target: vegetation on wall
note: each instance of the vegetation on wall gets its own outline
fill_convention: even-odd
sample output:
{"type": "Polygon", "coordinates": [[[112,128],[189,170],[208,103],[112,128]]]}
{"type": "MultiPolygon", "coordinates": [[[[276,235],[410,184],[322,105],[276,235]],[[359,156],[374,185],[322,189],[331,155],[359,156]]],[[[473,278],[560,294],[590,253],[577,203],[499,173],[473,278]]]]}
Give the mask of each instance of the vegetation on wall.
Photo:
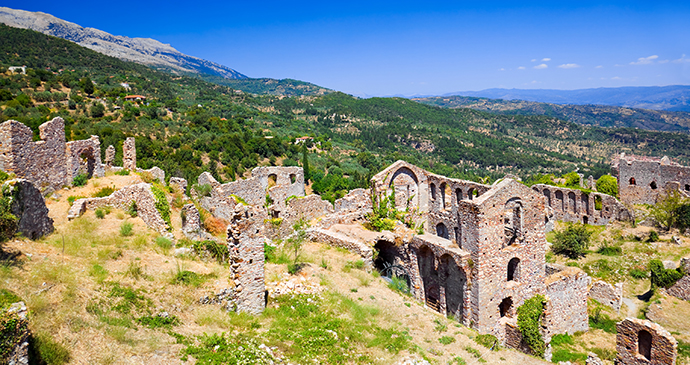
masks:
{"type": "Polygon", "coordinates": [[[517,310],[518,317],[517,321],[519,329],[525,342],[529,347],[534,355],[543,358],[546,347],[546,345],[542,337],[541,330],[541,323],[546,302],[544,295],[535,295],[535,296],[525,301],[517,310]]]}
{"type": "Polygon", "coordinates": [[[649,264],[651,276],[651,284],[652,288],[669,288],[675,284],[684,274],[682,268],[672,269],[666,269],[663,264],[661,260],[655,259],[651,260],[649,264]]]}

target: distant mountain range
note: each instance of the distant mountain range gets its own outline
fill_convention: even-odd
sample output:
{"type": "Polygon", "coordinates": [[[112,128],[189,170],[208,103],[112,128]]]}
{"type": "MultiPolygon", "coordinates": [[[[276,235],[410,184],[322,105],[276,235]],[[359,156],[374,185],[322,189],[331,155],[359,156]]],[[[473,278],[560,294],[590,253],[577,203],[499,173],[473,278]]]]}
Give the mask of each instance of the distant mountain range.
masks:
{"type": "Polygon", "coordinates": [[[542,89],[504,89],[496,88],[477,91],[467,91],[448,93],[441,96],[463,96],[510,100],[520,100],[558,104],[593,104],[645,109],[690,112],[690,85],[673,85],[658,87],[629,87],[568,90],[542,89]]]}
{"type": "Polygon", "coordinates": [[[213,75],[229,79],[246,79],[246,76],[228,67],[209,61],[183,54],[171,46],[149,38],[131,38],[123,36],[116,36],[94,28],[86,28],[41,12],[31,12],[4,7],[0,7],[0,22],[13,27],[33,30],[68,40],[95,51],[127,61],[131,61],[173,71],[213,75]]]}

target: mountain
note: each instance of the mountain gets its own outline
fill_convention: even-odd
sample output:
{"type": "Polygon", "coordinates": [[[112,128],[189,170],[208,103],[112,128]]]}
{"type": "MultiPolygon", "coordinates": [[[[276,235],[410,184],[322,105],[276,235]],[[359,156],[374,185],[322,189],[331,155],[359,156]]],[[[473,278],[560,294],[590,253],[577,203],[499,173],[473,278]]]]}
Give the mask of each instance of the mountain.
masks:
{"type": "Polygon", "coordinates": [[[685,132],[690,132],[690,113],[659,110],[640,109],[605,105],[580,105],[545,103],[520,100],[509,100],[459,96],[445,96],[441,97],[422,97],[411,99],[424,104],[454,109],[461,108],[467,108],[501,114],[514,115],[541,115],[553,117],[585,125],[594,125],[604,127],[629,127],[656,131],[685,132]]]}
{"type": "Polygon", "coordinates": [[[672,86],[650,87],[629,87],[568,90],[540,89],[504,89],[496,88],[479,91],[468,91],[448,93],[441,96],[460,96],[481,97],[494,99],[515,100],[521,100],[559,104],[594,104],[658,110],[677,111],[683,111],[690,112],[690,85],[673,85],[672,86]]]}
{"type": "Polygon", "coordinates": [[[41,12],[31,12],[4,7],[0,7],[0,22],[13,27],[33,30],[68,40],[95,51],[124,60],[130,61],[179,72],[187,72],[214,75],[229,79],[246,79],[246,76],[230,68],[219,64],[181,53],[171,46],[149,38],[131,38],[124,36],[116,36],[94,28],[85,28],[78,25],[41,12]]]}

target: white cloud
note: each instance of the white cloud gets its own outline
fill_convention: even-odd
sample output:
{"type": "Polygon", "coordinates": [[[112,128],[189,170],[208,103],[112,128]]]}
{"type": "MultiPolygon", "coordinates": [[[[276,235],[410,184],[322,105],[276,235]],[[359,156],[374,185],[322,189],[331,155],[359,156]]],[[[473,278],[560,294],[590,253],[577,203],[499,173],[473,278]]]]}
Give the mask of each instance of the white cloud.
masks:
{"type": "Polygon", "coordinates": [[[563,64],[558,66],[559,68],[566,69],[570,69],[582,67],[580,65],[573,63],[569,63],[567,64],[563,64]]]}
{"type": "Polygon", "coordinates": [[[635,62],[630,62],[631,65],[645,65],[652,64],[654,60],[658,58],[658,55],[653,55],[648,57],[644,57],[638,58],[639,59],[635,62]]]}
{"type": "Polygon", "coordinates": [[[543,57],[542,62],[546,62],[551,61],[551,58],[544,58],[543,57]]]}
{"type": "Polygon", "coordinates": [[[669,62],[669,60],[661,60],[657,62],[660,64],[664,64],[669,62]]]}
{"type": "Polygon", "coordinates": [[[538,60],[536,59],[531,59],[531,62],[535,62],[538,60]]]}
{"type": "Polygon", "coordinates": [[[599,65],[594,68],[599,69],[603,68],[603,66],[601,65],[599,65]]]}
{"type": "Polygon", "coordinates": [[[523,66],[521,66],[516,69],[520,70],[524,70],[527,69],[523,66]]]}
{"type": "Polygon", "coordinates": [[[499,71],[505,71],[505,68],[500,68],[499,71]]]}
{"type": "Polygon", "coordinates": [[[686,56],[684,53],[681,58],[672,61],[670,62],[677,63],[681,63],[690,62],[690,59],[686,58],[686,56]]]}
{"type": "Polygon", "coordinates": [[[614,76],[616,77],[612,77],[611,80],[622,80],[622,78],[618,76],[614,76]]]}
{"type": "Polygon", "coordinates": [[[533,67],[535,69],[544,69],[548,68],[548,65],[547,65],[543,63],[533,67]]]}

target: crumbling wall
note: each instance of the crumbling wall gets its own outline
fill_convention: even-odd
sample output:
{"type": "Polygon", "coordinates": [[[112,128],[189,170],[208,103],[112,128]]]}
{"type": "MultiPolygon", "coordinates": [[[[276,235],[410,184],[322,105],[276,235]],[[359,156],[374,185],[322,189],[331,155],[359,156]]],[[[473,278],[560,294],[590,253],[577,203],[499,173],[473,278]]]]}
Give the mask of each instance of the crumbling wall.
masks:
{"type": "Polygon", "coordinates": [[[634,318],[627,318],[616,325],[617,332],[616,341],[617,358],[614,362],[618,365],[675,365],[677,356],[677,342],[671,334],[658,324],[646,320],[642,320],[634,318]]]}
{"type": "Polygon", "coordinates": [[[182,225],[181,229],[183,233],[188,239],[201,241],[206,240],[213,240],[213,237],[209,233],[205,231],[202,225],[199,212],[195,205],[190,203],[186,205],[181,209],[182,225]]]}
{"type": "Polygon", "coordinates": [[[626,221],[632,219],[632,214],[624,205],[615,198],[609,195],[595,192],[587,193],[577,189],[571,189],[542,184],[536,184],[531,187],[537,193],[544,195],[548,207],[552,208],[554,219],[566,222],[577,222],[585,224],[602,225],[606,225],[612,220],[617,220],[626,221]],[[597,209],[597,202],[601,203],[599,209],[597,209]]]}
{"type": "Polygon", "coordinates": [[[48,216],[49,211],[46,206],[45,201],[39,190],[29,181],[25,179],[14,179],[9,181],[5,182],[4,186],[10,186],[8,193],[12,196],[11,207],[11,212],[19,219],[18,224],[18,231],[24,236],[30,239],[35,240],[53,232],[54,228],[53,223],[53,219],[48,216]]]}
{"type": "Polygon", "coordinates": [[[137,169],[136,164],[136,154],[135,137],[127,137],[123,144],[123,168],[127,170],[134,171],[137,169]]]}
{"type": "Polygon", "coordinates": [[[335,212],[342,214],[347,213],[370,210],[372,209],[372,205],[369,190],[360,188],[349,191],[346,195],[339,199],[335,200],[334,207],[335,212]]]}
{"type": "Polygon", "coordinates": [[[175,177],[171,177],[169,183],[171,187],[179,189],[183,194],[186,194],[187,186],[187,180],[183,178],[175,177]]]}
{"type": "Polygon", "coordinates": [[[73,219],[82,215],[88,209],[94,210],[94,209],[105,206],[112,206],[120,209],[127,210],[131,206],[132,202],[136,203],[137,212],[139,217],[151,228],[162,234],[166,234],[171,229],[161,216],[155,205],[156,199],[151,190],[151,184],[142,183],[126,186],[107,197],[99,198],[84,198],[76,200],[73,204],[68,213],[68,219],[73,219]]]}
{"type": "Polygon", "coordinates": [[[564,333],[573,334],[578,331],[587,331],[589,328],[588,321],[587,302],[588,288],[591,282],[591,278],[579,268],[569,267],[561,271],[554,273],[546,278],[546,293],[548,300],[545,310],[544,321],[547,333],[551,336],[564,333]]]}
{"type": "Polygon", "coordinates": [[[101,153],[99,136],[91,136],[89,139],[69,142],[66,143],[67,167],[69,178],[73,179],[80,174],[84,174],[90,177],[95,176],[100,177],[104,177],[104,167],[101,161],[101,153]]]}
{"type": "Polygon", "coordinates": [[[305,195],[304,178],[304,173],[302,167],[273,167],[257,167],[252,170],[252,178],[258,179],[259,183],[263,190],[267,192],[274,205],[282,208],[286,206],[286,201],[290,196],[300,197],[305,195]]]}
{"type": "Polygon", "coordinates": [[[105,166],[104,168],[108,170],[113,167],[115,156],[116,151],[114,147],[115,146],[109,145],[106,150],[105,155],[105,166]]]}
{"type": "Polygon", "coordinates": [[[28,312],[26,306],[23,302],[12,303],[5,313],[0,312],[0,315],[9,317],[17,320],[16,328],[25,328],[22,332],[17,334],[14,341],[15,345],[13,349],[9,352],[8,357],[2,360],[11,365],[27,365],[30,363],[29,354],[29,344],[31,333],[28,327],[28,323],[27,316],[28,312]]]}
{"type": "Polygon", "coordinates": [[[623,154],[613,161],[618,170],[618,178],[619,194],[622,201],[627,204],[655,204],[664,187],[671,182],[678,182],[681,192],[690,193],[690,167],[680,165],[671,161],[668,157],[658,158],[634,156],[626,156],[623,154]]]}
{"type": "Polygon", "coordinates": [[[667,289],[667,293],[681,299],[685,300],[690,301],[690,257],[681,258],[680,265],[683,268],[684,276],[675,283],[671,288],[667,289]]]}
{"type": "Polygon", "coordinates": [[[67,168],[66,144],[64,130],[64,119],[57,117],[39,126],[41,141],[32,142],[33,134],[31,129],[18,121],[10,120],[0,124],[0,169],[10,173],[14,173],[17,177],[26,179],[34,183],[40,190],[48,187],[59,189],[63,186],[72,184],[67,168]]]}
{"type": "Polygon", "coordinates": [[[264,277],[264,246],[265,238],[261,231],[262,224],[256,211],[258,208],[244,206],[240,204],[236,208],[235,214],[227,230],[227,240],[230,257],[231,276],[235,284],[233,292],[237,311],[259,314],[265,309],[266,301],[266,293],[264,277]]]}
{"type": "Polygon", "coordinates": [[[619,283],[614,285],[601,281],[595,281],[592,285],[589,291],[589,297],[596,300],[602,304],[610,307],[620,314],[620,309],[622,305],[623,293],[623,284],[619,283]]]}
{"type": "Polygon", "coordinates": [[[290,199],[283,211],[280,215],[276,214],[270,222],[267,222],[267,227],[276,232],[278,236],[289,234],[292,230],[293,225],[297,223],[301,219],[308,223],[314,219],[320,217],[333,213],[334,209],[330,202],[323,200],[319,195],[314,194],[304,197],[297,197],[290,199]],[[279,223],[278,229],[270,227],[275,225],[276,219],[279,223]]]}

